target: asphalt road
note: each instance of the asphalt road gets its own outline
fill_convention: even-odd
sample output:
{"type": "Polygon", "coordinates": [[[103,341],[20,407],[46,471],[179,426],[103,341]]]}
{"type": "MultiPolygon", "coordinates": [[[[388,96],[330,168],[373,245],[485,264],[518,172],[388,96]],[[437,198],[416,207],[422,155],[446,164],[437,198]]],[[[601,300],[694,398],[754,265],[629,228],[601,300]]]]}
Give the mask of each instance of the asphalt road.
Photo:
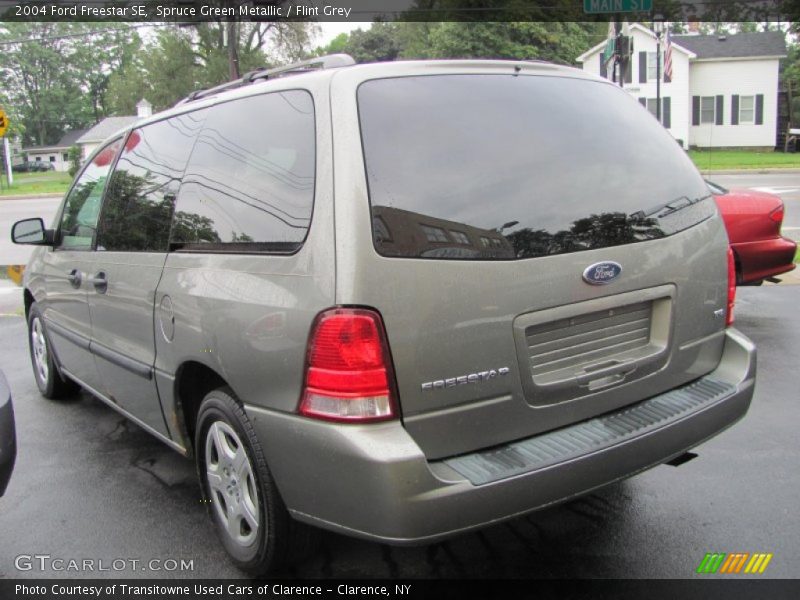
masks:
{"type": "MultiPolygon", "coordinates": [[[[298,577],[690,577],[706,551],[774,552],[767,576],[797,577],[800,560],[800,525],[796,521],[800,477],[796,464],[800,442],[794,426],[800,419],[800,404],[793,376],[800,343],[800,285],[739,289],[738,326],[759,344],[759,380],[752,410],[742,423],[698,449],[701,457],[677,468],[664,466],[571,503],[430,547],[396,549],[323,533],[319,552],[288,573],[298,577]]],[[[193,465],[87,394],[67,403],[48,402],[39,396],[29,365],[23,319],[11,315],[20,307],[20,293],[0,284],[0,367],[6,374],[14,393],[20,446],[17,468],[5,497],[0,499],[0,578],[59,576],[241,577],[222,553],[200,502],[193,465]],[[124,571],[90,572],[20,571],[15,568],[15,556],[46,553],[55,558],[129,561],[124,571]],[[144,571],[130,568],[129,559],[193,559],[192,571],[144,571]]],[[[784,235],[800,240],[800,174],[713,175],[710,179],[726,187],[754,188],[779,194],[785,201],[784,235]]],[[[0,200],[0,264],[25,263],[30,249],[9,243],[10,224],[23,217],[43,216],[49,225],[60,199],[0,200]]]]}
{"type": "Polygon", "coordinates": [[[783,235],[800,242],[800,173],[743,174],[725,175],[704,174],[706,178],[728,188],[749,188],[777,194],[784,200],[785,214],[782,230],[783,235]]]}
{"type": "Polygon", "coordinates": [[[46,226],[51,226],[53,218],[61,202],[61,198],[54,198],[23,199],[7,200],[0,198],[0,265],[26,264],[34,247],[17,245],[10,241],[11,228],[15,221],[27,218],[40,217],[44,219],[46,226]]]}
{"type": "MultiPolygon", "coordinates": [[[[318,552],[286,574],[298,578],[325,577],[561,577],[690,578],[706,552],[769,552],[775,554],[764,577],[798,577],[800,560],[800,522],[796,500],[800,495],[800,437],[797,433],[800,411],[796,374],[800,345],[800,286],[768,286],[738,290],[737,326],[758,343],[759,373],[753,405],[744,420],[696,450],[699,457],[677,468],[665,465],[580,499],[443,543],[419,548],[393,548],[323,533],[318,552]]],[[[22,317],[0,316],[0,364],[13,390],[20,448],[17,465],[5,497],[0,499],[0,578],[65,576],[240,577],[219,547],[200,500],[192,464],[87,394],[66,402],[47,401],[39,395],[31,372],[22,317]],[[124,560],[125,571],[77,572],[17,570],[15,557],[36,554],[69,560],[124,560]],[[130,560],[193,560],[192,571],[144,571],[130,568],[130,560]]]]}

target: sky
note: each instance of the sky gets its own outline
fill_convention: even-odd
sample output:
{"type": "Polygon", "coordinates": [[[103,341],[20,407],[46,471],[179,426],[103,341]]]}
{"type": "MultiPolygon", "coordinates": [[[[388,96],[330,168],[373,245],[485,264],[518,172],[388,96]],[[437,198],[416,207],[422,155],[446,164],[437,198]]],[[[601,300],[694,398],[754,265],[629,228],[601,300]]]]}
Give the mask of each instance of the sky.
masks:
{"type": "Polygon", "coordinates": [[[360,28],[365,30],[370,28],[371,22],[323,22],[318,24],[320,31],[320,35],[317,39],[316,46],[325,46],[338,35],[342,33],[347,33],[354,29],[360,28]]]}

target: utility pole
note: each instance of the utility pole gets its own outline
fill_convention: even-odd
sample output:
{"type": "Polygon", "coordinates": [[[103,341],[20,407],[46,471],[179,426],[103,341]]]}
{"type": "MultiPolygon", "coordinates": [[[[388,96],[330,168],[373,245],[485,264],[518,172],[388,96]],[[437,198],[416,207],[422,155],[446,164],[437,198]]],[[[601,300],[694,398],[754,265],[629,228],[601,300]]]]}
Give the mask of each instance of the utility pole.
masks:
{"type": "Polygon", "coordinates": [[[238,48],[238,41],[236,33],[236,23],[233,19],[226,22],[228,58],[229,62],[229,79],[232,81],[240,78],[238,48]]]}
{"type": "Polygon", "coordinates": [[[621,51],[621,30],[622,26],[620,20],[615,20],[615,48],[616,56],[615,65],[617,73],[617,81],[620,87],[624,87],[624,70],[623,55],[621,51]]]}

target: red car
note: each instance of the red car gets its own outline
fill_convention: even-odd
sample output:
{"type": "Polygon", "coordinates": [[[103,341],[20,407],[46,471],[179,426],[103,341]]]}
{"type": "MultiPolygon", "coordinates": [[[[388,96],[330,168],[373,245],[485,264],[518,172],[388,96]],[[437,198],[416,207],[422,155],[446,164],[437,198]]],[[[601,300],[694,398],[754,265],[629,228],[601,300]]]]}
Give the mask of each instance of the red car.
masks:
{"type": "Polygon", "coordinates": [[[777,195],[745,189],[728,190],[714,183],[707,182],[716,200],[724,221],[735,258],[737,278],[737,285],[760,285],[765,279],[770,280],[776,275],[790,271],[796,267],[793,262],[797,246],[796,242],[781,236],[780,232],[784,214],[783,201],[777,195]]]}

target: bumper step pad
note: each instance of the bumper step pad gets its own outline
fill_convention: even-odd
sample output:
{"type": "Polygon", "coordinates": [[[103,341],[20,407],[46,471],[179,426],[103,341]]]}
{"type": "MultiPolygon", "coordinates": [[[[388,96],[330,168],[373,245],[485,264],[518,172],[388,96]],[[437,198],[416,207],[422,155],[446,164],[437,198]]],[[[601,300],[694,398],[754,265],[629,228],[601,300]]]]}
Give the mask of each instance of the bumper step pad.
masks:
{"type": "Polygon", "coordinates": [[[735,392],[735,385],[708,378],[704,378],[690,384],[617,411],[564,428],[476,453],[446,459],[442,462],[476,485],[486,484],[548,467],[608,448],[672,423],[735,392]]]}

